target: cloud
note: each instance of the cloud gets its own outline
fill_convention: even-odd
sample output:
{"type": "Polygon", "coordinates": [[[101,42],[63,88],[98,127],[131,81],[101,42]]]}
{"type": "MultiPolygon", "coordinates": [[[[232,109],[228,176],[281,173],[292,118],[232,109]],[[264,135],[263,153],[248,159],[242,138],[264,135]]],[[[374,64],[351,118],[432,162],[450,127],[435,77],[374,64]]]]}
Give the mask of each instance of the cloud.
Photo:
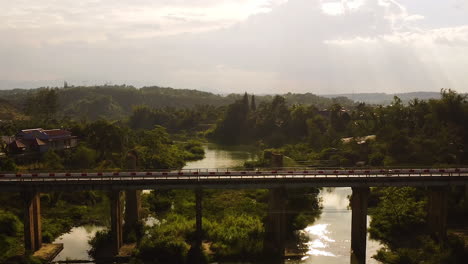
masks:
{"type": "Polygon", "coordinates": [[[360,36],[348,39],[343,39],[325,40],[324,43],[332,45],[352,45],[375,44],[385,42],[404,45],[420,46],[429,45],[439,45],[468,47],[468,25],[466,26],[451,27],[428,30],[408,31],[398,32],[370,37],[360,37],[360,36]]]}
{"type": "Polygon", "coordinates": [[[426,27],[433,17],[422,10],[414,11],[401,1],[389,0],[356,0],[352,1],[292,0],[287,1],[243,0],[151,1],[147,0],[125,1],[60,1],[46,0],[39,2],[17,0],[20,2],[5,2],[5,11],[0,16],[0,32],[6,41],[0,42],[0,80],[65,80],[79,84],[86,80],[89,84],[107,82],[146,85],[155,84],[167,86],[216,90],[226,93],[247,91],[258,93],[284,92],[289,91],[323,93],[356,92],[398,92],[424,90],[436,91],[443,87],[466,91],[468,82],[463,71],[468,65],[468,22],[462,25],[426,27]],[[324,4],[337,4],[340,12],[332,15],[323,10],[324,4]]]}
{"type": "Polygon", "coordinates": [[[2,11],[0,18],[0,30],[7,32],[11,30],[21,35],[30,42],[57,42],[75,40],[86,40],[92,42],[105,40],[105,35],[109,34],[118,35],[122,38],[136,38],[175,34],[187,32],[200,32],[225,27],[245,19],[254,14],[270,11],[274,7],[283,3],[287,0],[195,0],[189,1],[177,0],[173,1],[127,0],[85,0],[81,1],[65,0],[45,0],[41,1],[27,0],[20,0],[14,1],[0,0],[2,11]]]}

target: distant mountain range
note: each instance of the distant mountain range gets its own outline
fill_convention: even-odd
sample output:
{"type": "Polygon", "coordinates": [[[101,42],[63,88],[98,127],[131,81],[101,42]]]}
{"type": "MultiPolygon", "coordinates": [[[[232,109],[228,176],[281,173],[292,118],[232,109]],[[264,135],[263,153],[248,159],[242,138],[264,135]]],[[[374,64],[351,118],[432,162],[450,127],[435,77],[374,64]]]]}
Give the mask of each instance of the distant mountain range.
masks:
{"type": "Polygon", "coordinates": [[[394,94],[378,93],[363,93],[341,94],[335,94],[319,95],[327,98],[342,97],[346,97],[354,101],[359,102],[363,102],[371,104],[381,104],[385,105],[392,102],[394,97],[395,96],[399,97],[404,103],[417,98],[421,100],[438,99],[441,97],[440,92],[410,92],[408,93],[398,93],[394,94]]]}

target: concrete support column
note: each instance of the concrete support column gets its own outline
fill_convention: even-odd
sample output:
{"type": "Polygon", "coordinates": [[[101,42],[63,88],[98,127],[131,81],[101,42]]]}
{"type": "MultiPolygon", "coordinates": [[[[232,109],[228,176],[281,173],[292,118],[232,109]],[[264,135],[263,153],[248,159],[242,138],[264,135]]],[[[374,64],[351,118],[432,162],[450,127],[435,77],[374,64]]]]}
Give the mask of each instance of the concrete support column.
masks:
{"type": "Polygon", "coordinates": [[[446,238],[447,222],[447,211],[448,189],[445,187],[431,187],[429,189],[428,212],[428,225],[431,233],[439,242],[443,242],[446,238]]]}
{"type": "MultiPolygon", "coordinates": [[[[125,193],[125,217],[124,215],[125,221],[125,233],[129,234],[133,232],[137,233],[137,229],[140,223],[141,201],[141,191],[137,190],[126,190],[125,193]]],[[[137,155],[136,151],[131,151],[127,153],[125,168],[131,170],[136,170],[137,168],[138,155],[137,155]]]]}
{"type": "Polygon", "coordinates": [[[34,252],[40,249],[42,245],[42,232],[41,227],[40,204],[40,197],[39,193],[35,192],[23,192],[22,195],[25,207],[24,216],[24,235],[25,247],[26,251],[34,252]]]}
{"type": "Polygon", "coordinates": [[[267,220],[265,226],[264,254],[269,263],[284,263],[285,240],[286,234],[286,216],[285,212],[286,208],[286,190],[283,186],[278,188],[272,189],[269,190],[269,199],[267,220]]]}
{"type": "Polygon", "coordinates": [[[352,190],[351,206],[352,212],[351,244],[351,264],[366,264],[366,250],[367,228],[367,212],[369,191],[369,187],[353,187],[352,190]]]}
{"type": "Polygon", "coordinates": [[[135,231],[135,229],[139,224],[140,220],[141,204],[141,191],[137,190],[128,190],[126,191],[125,192],[125,225],[127,230],[125,231],[128,232],[135,231]]]}
{"type": "Polygon", "coordinates": [[[111,217],[111,224],[112,246],[112,255],[118,255],[120,249],[123,244],[123,218],[122,214],[121,191],[110,191],[111,217]]]}

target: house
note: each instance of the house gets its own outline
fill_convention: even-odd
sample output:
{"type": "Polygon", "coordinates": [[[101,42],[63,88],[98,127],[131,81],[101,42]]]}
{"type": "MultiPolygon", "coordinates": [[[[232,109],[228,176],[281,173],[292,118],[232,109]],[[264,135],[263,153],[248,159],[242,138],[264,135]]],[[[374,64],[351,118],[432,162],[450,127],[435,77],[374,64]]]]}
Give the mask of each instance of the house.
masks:
{"type": "Polygon", "coordinates": [[[71,132],[66,130],[60,129],[55,129],[45,130],[41,128],[37,128],[33,129],[28,129],[22,130],[16,134],[14,138],[7,146],[9,153],[14,154],[21,154],[27,152],[37,152],[42,153],[48,151],[49,149],[56,150],[62,150],[72,148],[77,146],[77,138],[71,134],[71,132]]]}

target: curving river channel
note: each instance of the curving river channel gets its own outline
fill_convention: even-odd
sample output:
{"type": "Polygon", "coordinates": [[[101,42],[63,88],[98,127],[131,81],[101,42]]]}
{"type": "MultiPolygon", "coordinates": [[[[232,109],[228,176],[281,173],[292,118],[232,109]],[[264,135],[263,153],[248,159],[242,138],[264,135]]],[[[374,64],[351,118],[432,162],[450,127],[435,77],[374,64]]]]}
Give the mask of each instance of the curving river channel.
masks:
{"type": "MultiPolygon", "coordinates": [[[[349,202],[348,197],[351,193],[351,188],[329,188],[322,190],[321,195],[323,208],[321,216],[318,220],[301,231],[309,237],[308,248],[307,254],[300,260],[287,260],[286,264],[310,264],[314,263],[331,264],[336,264],[349,263],[350,242],[351,230],[351,211],[347,209],[349,202]]],[[[229,168],[242,166],[244,161],[256,159],[256,155],[252,153],[249,149],[241,147],[221,147],[214,144],[205,144],[205,158],[201,160],[187,163],[184,168],[229,168]]],[[[90,260],[87,252],[90,248],[88,242],[94,236],[97,231],[104,229],[104,227],[96,226],[81,226],[74,228],[68,233],[61,236],[54,241],[54,243],[64,243],[64,250],[53,261],[57,261],[71,259],[90,260]]],[[[379,263],[371,258],[380,246],[378,242],[368,239],[367,246],[367,263],[379,263]]]]}

